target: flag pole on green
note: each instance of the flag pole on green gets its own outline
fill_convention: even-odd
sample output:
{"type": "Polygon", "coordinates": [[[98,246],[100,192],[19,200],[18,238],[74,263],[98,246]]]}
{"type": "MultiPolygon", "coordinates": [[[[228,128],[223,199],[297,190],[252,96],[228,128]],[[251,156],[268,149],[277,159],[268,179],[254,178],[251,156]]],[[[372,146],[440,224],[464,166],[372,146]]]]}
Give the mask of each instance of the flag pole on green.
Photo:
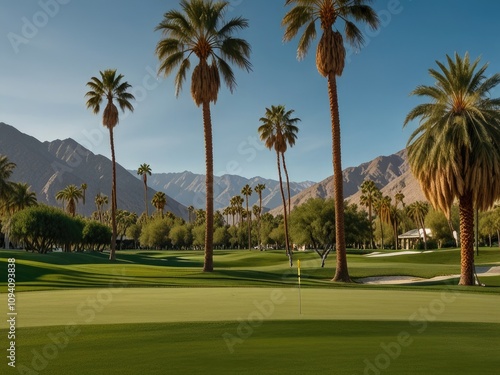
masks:
{"type": "Polygon", "coordinates": [[[299,300],[299,315],[301,315],[301,281],[300,264],[300,260],[297,261],[298,269],[298,282],[299,300]]]}

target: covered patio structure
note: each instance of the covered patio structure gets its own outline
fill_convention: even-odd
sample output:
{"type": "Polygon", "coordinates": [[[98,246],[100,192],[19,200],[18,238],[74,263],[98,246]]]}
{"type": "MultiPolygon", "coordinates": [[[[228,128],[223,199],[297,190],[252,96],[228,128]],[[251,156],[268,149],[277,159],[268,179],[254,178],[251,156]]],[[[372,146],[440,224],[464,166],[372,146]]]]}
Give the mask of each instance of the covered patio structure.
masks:
{"type": "MultiPolygon", "coordinates": [[[[398,236],[399,244],[401,249],[409,250],[411,249],[415,249],[417,243],[421,240],[423,241],[424,238],[422,229],[413,229],[402,234],[398,236]]],[[[430,229],[426,228],[426,236],[431,238],[432,234],[430,229]]]]}

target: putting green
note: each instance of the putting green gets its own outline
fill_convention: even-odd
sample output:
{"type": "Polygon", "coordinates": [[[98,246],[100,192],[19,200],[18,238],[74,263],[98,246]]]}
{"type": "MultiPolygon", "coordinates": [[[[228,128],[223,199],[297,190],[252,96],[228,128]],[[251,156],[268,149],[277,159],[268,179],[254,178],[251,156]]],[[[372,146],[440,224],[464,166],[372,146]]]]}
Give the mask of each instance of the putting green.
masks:
{"type": "MultiPolygon", "coordinates": [[[[469,293],[456,290],[428,291],[415,291],[372,289],[325,289],[303,288],[300,294],[301,300],[299,313],[299,288],[121,288],[119,284],[108,288],[27,292],[17,293],[17,327],[52,326],[70,324],[79,325],[180,322],[256,320],[379,320],[412,321],[417,325],[419,321],[467,322],[500,323],[500,295],[469,293]]],[[[6,293],[1,298],[6,303],[6,293]]],[[[7,328],[4,321],[0,328],[7,328]]]]}

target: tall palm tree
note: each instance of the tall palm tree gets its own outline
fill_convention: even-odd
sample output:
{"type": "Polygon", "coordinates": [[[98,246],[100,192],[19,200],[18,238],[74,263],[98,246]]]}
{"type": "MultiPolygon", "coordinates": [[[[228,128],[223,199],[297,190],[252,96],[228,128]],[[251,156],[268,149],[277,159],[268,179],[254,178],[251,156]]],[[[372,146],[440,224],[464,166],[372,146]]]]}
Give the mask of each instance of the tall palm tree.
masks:
{"type": "MultiPolygon", "coordinates": [[[[258,129],[261,141],[264,141],[266,147],[276,151],[277,159],[278,172],[284,212],[284,221],[285,241],[286,253],[290,261],[290,266],[292,266],[292,255],[289,244],[288,223],[289,209],[287,212],[287,205],[284,194],[281,173],[281,163],[280,156],[284,163],[284,153],[286,152],[288,145],[292,146],[295,142],[297,136],[298,128],[295,124],[301,120],[298,118],[292,118],[293,110],[286,111],[285,106],[281,105],[275,106],[274,105],[270,108],[266,108],[265,116],[260,118],[261,124],[258,129]]],[[[290,206],[290,202],[289,183],[288,186],[288,206],[290,206]]],[[[288,176],[287,181],[288,184],[288,176]]]]}
{"type": "Polygon", "coordinates": [[[440,70],[430,69],[429,73],[436,83],[432,86],[420,85],[411,94],[426,98],[431,102],[418,105],[408,113],[404,125],[415,119],[420,118],[420,124],[410,137],[407,146],[409,163],[413,173],[419,181],[424,193],[434,207],[441,208],[449,218],[452,204],[457,199],[459,203],[461,256],[461,270],[460,285],[474,285],[474,210],[488,210],[500,196],[500,185],[498,181],[500,174],[500,98],[491,98],[489,94],[500,82],[500,73],[486,77],[487,64],[479,67],[480,58],[471,63],[468,52],[462,59],[456,52],[454,59],[447,55],[447,65],[436,61],[440,70]]]}
{"type": "Polygon", "coordinates": [[[248,27],[248,21],[241,17],[232,18],[228,22],[224,22],[224,16],[229,6],[229,2],[206,0],[181,0],[180,4],[183,11],[172,10],[164,14],[164,20],[155,28],[163,33],[164,38],[157,44],[156,53],[160,61],[159,71],[166,76],[170,75],[174,69],[179,68],[175,78],[176,94],[179,94],[191,65],[190,57],[199,59],[191,77],[191,95],[197,107],[202,106],[205,144],[206,174],[206,215],[204,272],[213,272],[213,152],[212,127],[210,103],[216,103],[221,83],[221,76],[232,94],[236,85],[235,76],[229,63],[235,64],[239,67],[251,71],[251,65],[249,58],[251,49],[249,44],[243,39],[233,37],[234,32],[248,27]]]}
{"type": "Polygon", "coordinates": [[[3,155],[0,155],[0,199],[6,199],[10,191],[12,191],[12,184],[8,181],[12,174],[16,166],[15,163],[9,161],[7,156],[3,155]]]}
{"type": "Polygon", "coordinates": [[[66,209],[70,215],[74,217],[76,214],[76,206],[79,200],[79,199],[83,198],[83,193],[81,189],[75,185],[69,185],[62,190],[56,193],[55,199],[64,201],[62,202],[67,202],[66,209]]]}
{"type": "Polygon", "coordinates": [[[381,197],[381,192],[376,186],[374,181],[370,180],[364,180],[360,187],[361,189],[360,204],[368,208],[368,212],[370,225],[370,245],[372,249],[374,248],[373,233],[373,221],[372,210],[373,206],[377,199],[381,197]]]}
{"type": "Polygon", "coordinates": [[[257,184],[254,188],[255,192],[258,194],[259,198],[259,202],[258,221],[258,245],[260,250],[262,250],[261,247],[261,225],[262,205],[262,193],[265,189],[266,188],[265,184],[257,184]]]}
{"type": "Polygon", "coordinates": [[[304,31],[299,41],[297,52],[297,56],[299,60],[304,58],[317,34],[316,29],[316,22],[319,21],[322,33],[316,52],[316,65],[320,74],[328,79],[328,88],[332,125],[332,144],[334,183],[335,216],[336,238],[336,251],[337,257],[336,272],[333,280],[347,282],[351,281],[349,277],[345,244],[343,180],[341,157],[340,122],[337,92],[336,76],[342,76],[345,62],[345,49],[342,34],[334,29],[339,22],[344,22],[344,32],[347,42],[357,48],[363,44],[363,34],[353,21],[366,23],[374,30],[378,27],[379,21],[376,13],[368,4],[372,0],[286,0],[285,6],[293,6],[282,19],[282,24],[285,28],[284,41],[291,41],[303,28],[304,31]]]}
{"type": "Polygon", "coordinates": [[[188,209],[188,219],[189,223],[192,223],[192,214],[194,213],[195,209],[193,205],[189,205],[187,209],[188,209]]]}
{"type": "Polygon", "coordinates": [[[151,202],[154,207],[156,208],[157,212],[157,214],[163,217],[163,212],[167,202],[166,194],[163,192],[156,192],[153,197],[151,202]]]}
{"type": "Polygon", "coordinates": [[[249,197],[252,193],[253,191],[249,184],[247,184],[242,188],[241,193],[245,196],[246,202],[247,219],[248,235],[248,249],[251,250],[251,215],[249,209],[249,197]]]}
{"type": "Polygon", "coordinates": [[[116,70],[108,69],[104,71],[100,71],[100,78],[91,76],[91,80],[86,84],[90,89],[85,96],[87,99],[86,106],[96,114],[100,112],[102,100],[106,99],[106,107],[104,107],[102,124],[109,129],[112,163],[112,187],[111,208],[112,236],[109,259],[114,261],[115,257],[117,230],[116,217],[117,202],[116,197],[116,165],[113,130],[115,126],[119,123],[119,117],[118,110],[114,102],[116,101],[123,113],[126,109],[133,112],[134,108],[130,102],[136,98],[132,94],[127,91],[132,87],[126,81],[122,81],[123,75],[117,75],[116,70]]]}
{"type": "Polygon", "coordinates": [[[145,208],[145,212],[147,217],[149,216],[148,209],[147,187],[147,175],[151,176],[152,172],[152,170],[149,164],[144,163],[139,166],[139,167],[137,171],[137,175],[141,175],[143,179],[144,187],[144,194],[145,208]]]}
{"type": "Polygon", "coordinates": [[[408,216],[414,221],[418,228],[422,230],[423,237],[424,241],[424,249],[427,250],[427,235],[425,225],[425,218],[429,211],[429,206],[427,202],[420,201],[416,201],[406,207],[408,216]]]}

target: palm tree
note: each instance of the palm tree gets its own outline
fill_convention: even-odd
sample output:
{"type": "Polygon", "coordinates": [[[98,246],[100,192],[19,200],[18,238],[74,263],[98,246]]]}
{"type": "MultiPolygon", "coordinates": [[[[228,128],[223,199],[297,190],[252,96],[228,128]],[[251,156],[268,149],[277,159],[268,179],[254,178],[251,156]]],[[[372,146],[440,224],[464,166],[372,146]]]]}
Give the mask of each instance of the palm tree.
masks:
{"type": "Polygon", "coordinates": [[[70,215],[74,217],[76,214],[76,206],[79,200],[79,199],[83,198],[83,193],[81,189],[75,185],[71,184],[73,185],[69,185],[61,191],[57,192],[55,196],[56,200],[62,200],[63,202],[67,202],[66,209],[70,215]]]}
{"type": "Polygon", "coordinates": [[[95,198],[96,209],[97,209],[99,220],[102,224],[104,222],[103,217],[103,207],[108,204],[108,197],[105,195],[101,193],[98,193],[95,198]]]}
{"type": "Polygon", "coordinates": [[[391,224],[391,198],[388,196],[384,196],[380,195],[374,202],[374,207],[378,215],[380,224],[381,234],[381,246],[384,250],[384,236],[383,225],[384,223],[391,224]]]}
{"type": "Polygon", "coordinates": [[[9,161],[7,156],[3,155],[0,155],[0,199],[6,199],[10,191],[12,191],[12,184],[8,181],[12,174],[16,166],[15,163],[9,161]]]}
{"type": "Polygon", "coordinates": [[[37,198],[35,192],[30,191],[30,186],[25,183],[12,183],[12,191],[8,199],[7,204],[9,212],[13,214],[25,208],[37,205],[37,198]]]}
{"type": "Polygon", "coordinates": [[[248,214],[247,218],[248,236],[248,247],[250,251],[251,249],[251,215],[249,209],[249,197],[252,193],[252,189],[249,184],[247,184],[242,188],[241,193],[245,196],[246,200],[246,210],[248,214]]]}
{"type": "Polygon", "coordinates": [[[88,187],[89,186],[85,183],[82,183],[80,188],[81,188],[83,195],[82,201],[85,206],[86,198],[86,191],[88,187]]]}
{"type": "Polygon", "coordinates": [[[440,71],[430,68],[429,73],[435,82],[434,86],[418,86],[411,95],[428,98],[431,102],[418,105],[410,111],[405,120],[404,126],[416,118],[420,118],[420,124],[410,137],[407,145],[409,164],[414,175],[419,181],[425,195],[434,207],[442,209],[449,219],[452,204],[457,199],[459,203],[461,258],[461,270],[460,285],[474,285],[474,210],[488,210],[500,196],[500,185],[497,180],[500,175],[500,98],[490,98],[489,94],[500,82],[500,74],[494,74],[487,78],[485,74],[488,65],[479,67],[480,58],[471,63],[468,53],[462,58],[456,53],[454,59],[447,55],[448,66],[437,61],[440,71]]]}
{"type": "Polygon", "coordinates": [[[205,241],[205,257],[203,271],[208,272],[213,271],[213,156],[212,125],[210,104],[217,101],[221,80],[221,76],[232,94],[236,84],[234,73],[229,63],[235,64],[239,67],[251,71],[251,65],[248,59],[251,51],[250,45],[244,40],[232,36],[236,31],[248,27],[248,21],[241,17],[232,18],[226,24],[223,19],[230,3],[223,1],[214,2],[211,0],[181,0],[180,4],[183,11],[172,10],[164,14],[164,20],[155,28],[163,33],[164,37],[157,45],[156,53],[160,61],[159,71],[166,76],[170,75],[175,68],[180,67],[175,77],[176,95],[179,94],[191,65],[191,57],[198,58],[198,65],[194,68],[191,80],[191,95],[197,107],[202,106],[205,144],[206,174],[206,218],[205,241]]]}
{"type": "Polygon", "coordinates": [[[144,185],[144,194],[145,208],[145,212],[147,217],[149,216],[148,211],[147,187],[147,177],[148,173],[151,177],[152,171],[152,170],[149,164],[144,163],[139,166],[139,167],[137,171],[137,174],[142,176],[144,185]]]}
{"type": "Polygon", "coordinates": [[[11,216],[17,212],[22,210],[25,208],[37,205],[36,193],[31,191],[27,183],[10,183],[8,187],[8,194],[1,203],[0,209],[0,213],[3,211],[6,215],[6,217],[2,219],[3,229],[5,233],[4,243],[6,249],[9,249],[10,243],[9,237],[11,222],[11,216]]]}
{"type": "Polygon", "coordinates": [[[319,21],[322,33],[316,52],[316,63],[319,73],[328,79],[328,87],[332,125],[332,144],[334,183],[336,246],[337,261],[334,281],[351,282],[348,271],[345,243],[343,181],[341,158],[340,122],[337,92],[336,76],[341,76],[344,68],[345,60],[345,50],[343,38],[340,32],[333,29],[337,21],[345,24],[344,31],[347,42],[358,49],[363,43],[363,34],[351,20],[366,23],[374,30],[379,26],[378,14],[367,4],[371,0],[286,0],[285,6],[292,5],[292,9],[288,10],[281,23],[285,28],[284,41],[291,41],[303,27],[304,32],[298,44],[297,55],[299,60],[303,59],[307,53],[312,42],[316,37],[316,22],[319,21]]]}
{"type": "Polygon", "coordinates": [[[381,192],[376,186],[374,181],[370,180],[364,180],[360,187],[361,189],[360,204],[368,208],[368,212],[370,225],[370,245],[372,249],[374,248],[373,233],[373,221],[372,210],[373,206],[377,199],[381,197],[381,192]]]}
{"type": "Polygon", "coordinates": [[[265,189],[266,188],[265,184],[257,184],[254,188],[255,192],[258,194],[259,198],[259,202],[258,221],[258,244],[260,251],[261,249],[261,224],[262,204],[262,193],[265,189]]]}
{"type": "Polygon", "coordinates": [[[427,235],[425,225],[425,218],[429,211],[429,206],[427,202],[415,201],[407,207],[407,212],[408,216],[410,216],[417,226],[417,228],[422,229],[422,231],[424,242],[424,249],[427,250],[427,235]]]}
{"type": "Polygon", "coordinates": [[[190,224],[192,221],[192,215],[195,209],[193,205],[191,205],[187,207],[188,211],[188,220],[190,224]]]}
{"type": "MultiPolygon", "coordinates": [[[[265,142],[265,146],[276,151],[277,158],[278,172],[284,212],[284,218],[285,240],[286,253],[290,261],[290,266],[292,266],[292,256],[289,245],[288,226],[289,209],[288,211],[282,184],[280,155],[284,164],[284,154],[287,149],[288,145],[294,145],[298,128],[295,124],[301,120],[298,118],[292,118],[293,110],[286,111],[285,106],[281,105],[275,106],[274,105],[270,108],[266,108],[265,116],[260,118],[261,125],[258,129],[261,140],[265,142]]],[[[288,180],[288,175],[287,173],[288,195],[288,206],[290,206],[290,196],[288,180]]]]}
{"type": "MultiPolygon", "coordinates": [[[[238,214],[239,216],[239,220],[241,226],[242,220],[242,212],[243,210],[242,205],[244,201],[244,200],[241,196],[237,195],[235,196],[233,196],[230,200],[231,205],[235,208],[235,214],[238,214]]],[[[233,220],[233,226],[234,224],[234,218],[233,220]]]]}
{"type": "Polygon", "coordinates": [[[123,113],[127,109],[133,113],[134,108],[130,102],[136,98],[126,90],[132,87],[126,81],[122,83],[123,75],[117,75],[116,70],[108,69],[104,71],[100,71],[101,78],[94,77],[86,84],[90,89],[85,96],[88,99],[86,103],[87,108],[92,110],[95,115],[100,112],[102,100],[106,98],[106,106],[103,112],[103,125],[108,128],[110,137],[110,142],[112,161],[112,187],[111,208],[112,236],[109,260],[115,261],[115,257],[117,230],[116,217],[117,202],[116,197],[116,163],[114,145],[113,129],[119,122],[118,110],[113,101],[116,101],[123,113]]]}
{"type": "Polygon", "coordinates": [[[166,194],[163,192],[156,192],[153,197],[151,202],[154,207],[156,208],[158,214],[162,217],[163,217],[163,212],[167,202],[166,194]]]}

